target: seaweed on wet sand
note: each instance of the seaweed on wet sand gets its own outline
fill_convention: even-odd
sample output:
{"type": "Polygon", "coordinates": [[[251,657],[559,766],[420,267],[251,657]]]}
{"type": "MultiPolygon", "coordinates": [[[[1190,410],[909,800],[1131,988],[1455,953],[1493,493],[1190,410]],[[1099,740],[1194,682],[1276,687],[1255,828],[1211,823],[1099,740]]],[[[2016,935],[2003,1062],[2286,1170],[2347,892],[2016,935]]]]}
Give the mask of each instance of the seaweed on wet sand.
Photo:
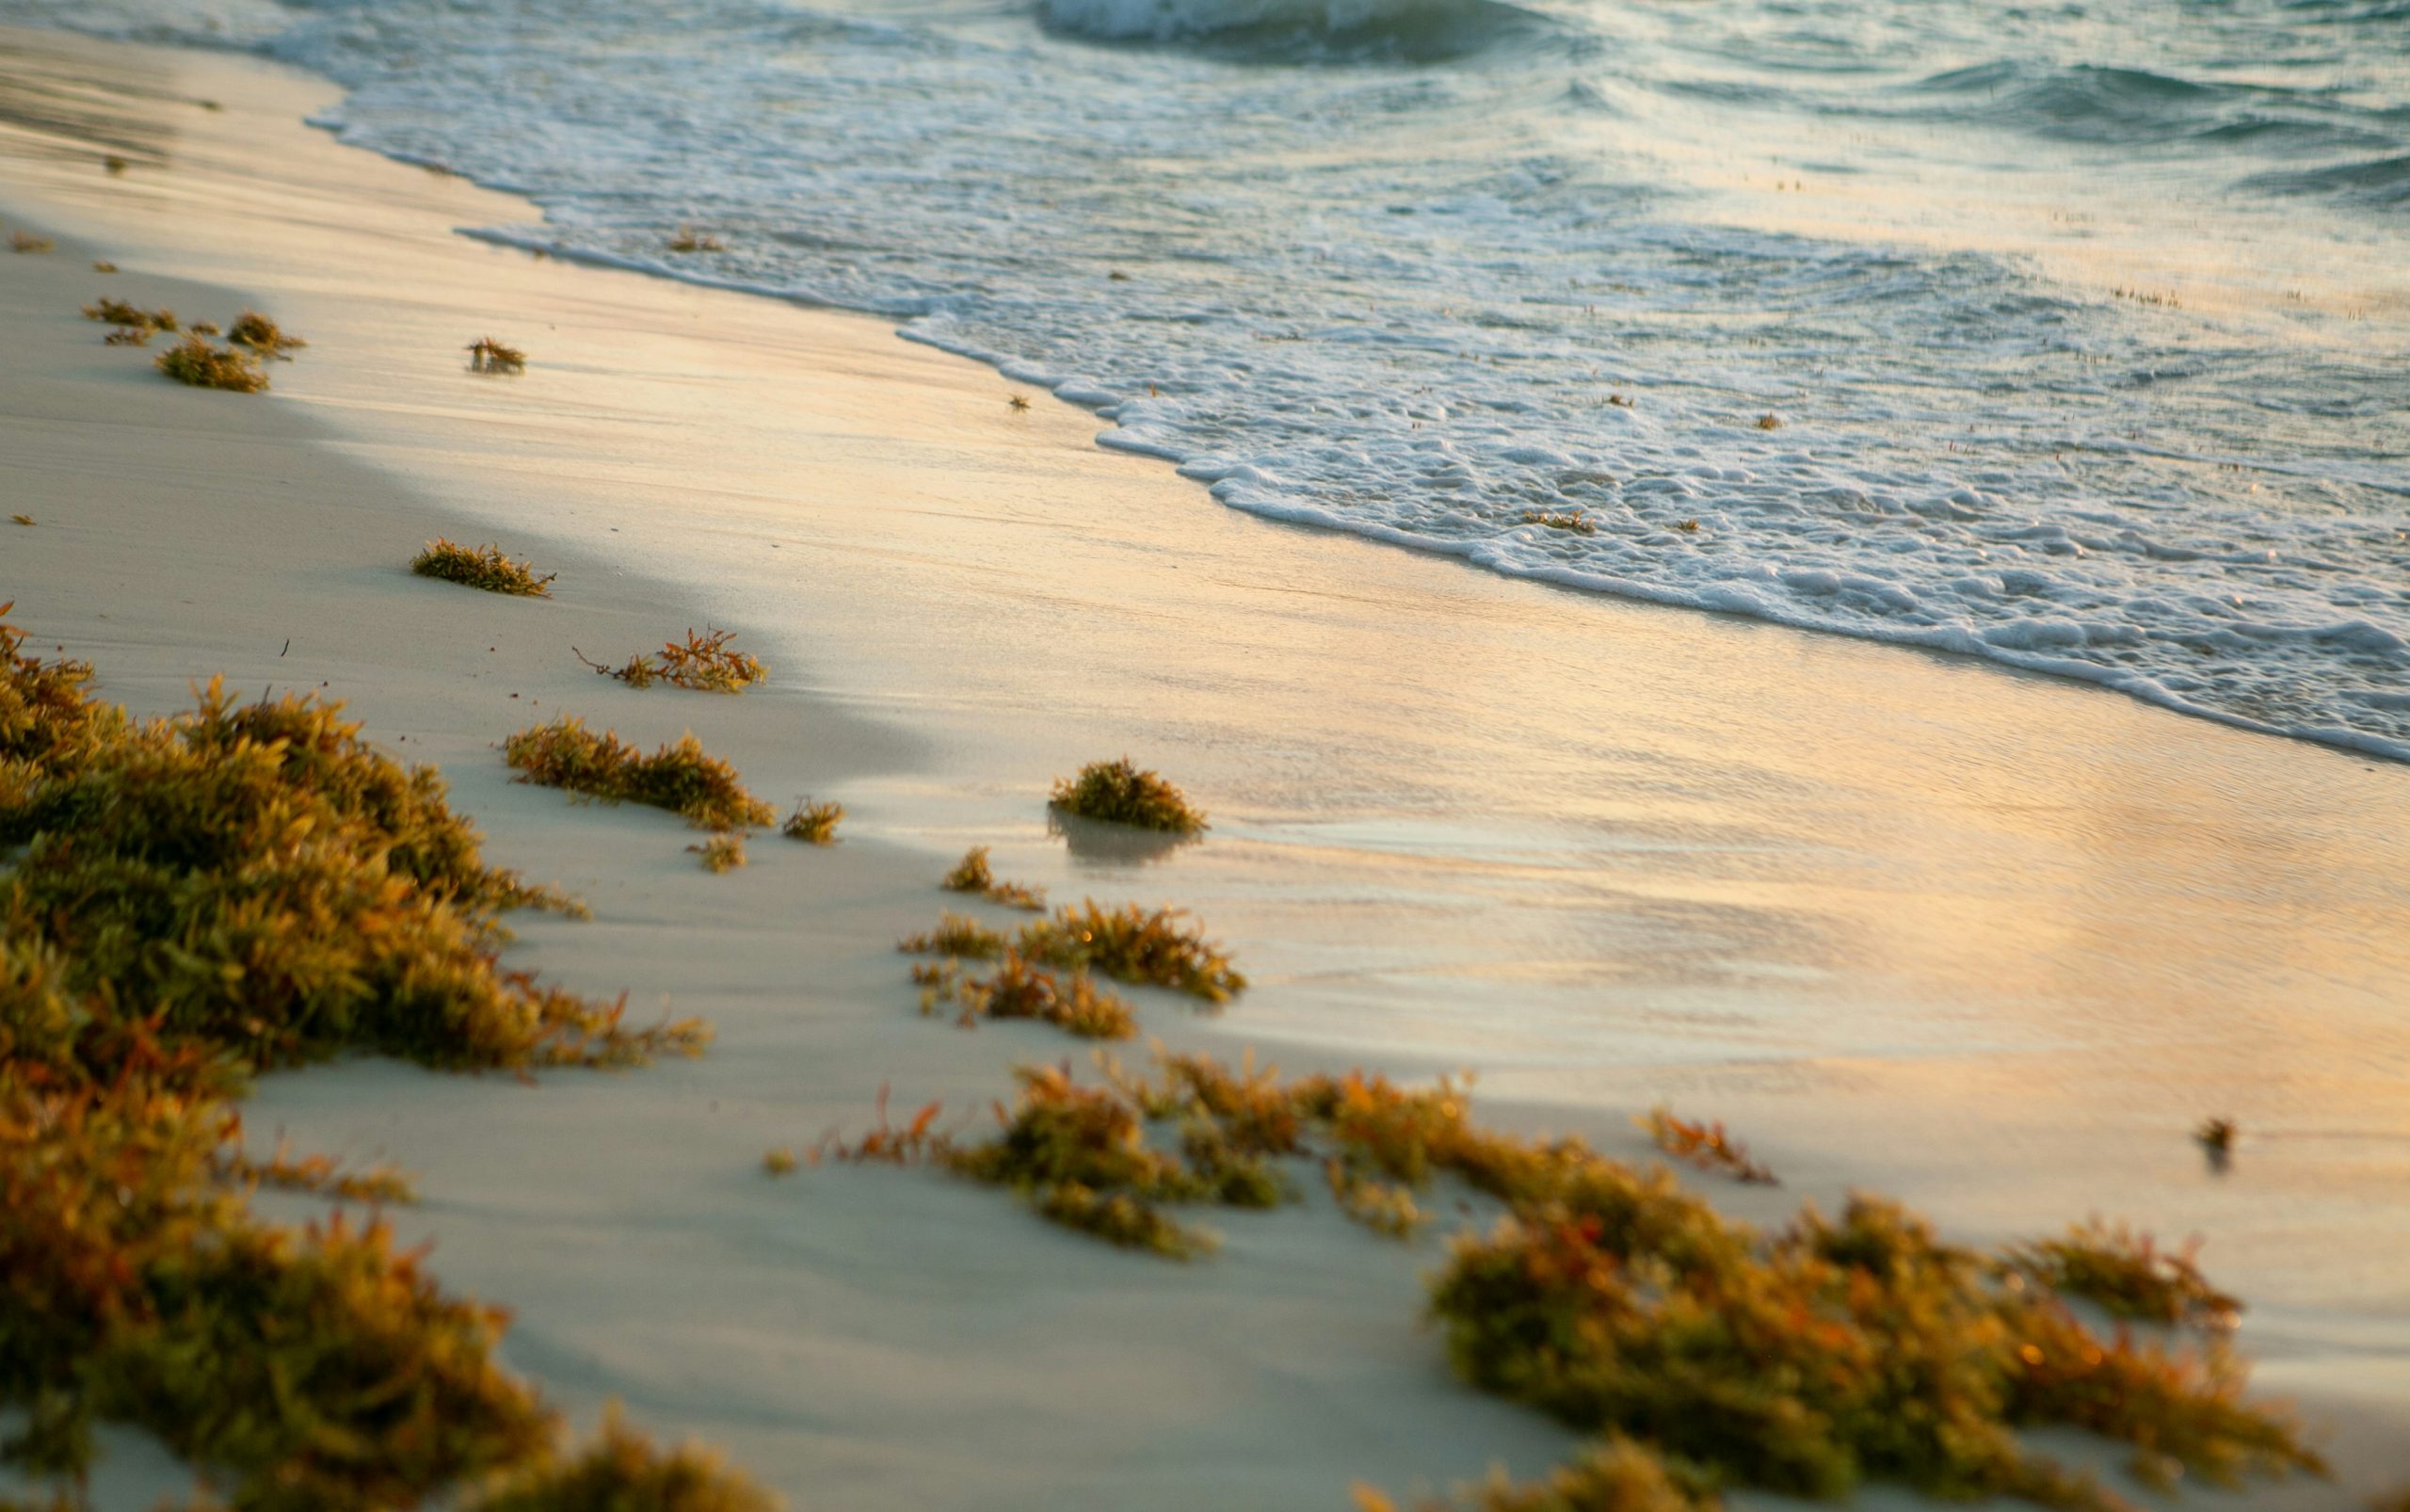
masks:
{"type": "Polygon", "coordinates": [[[537,575],[529,562],[514,561],[492,543],[471,548],[440,537],[427,544],[410,565],[412,573],[492,592],[522,596],[549,597],[549,586],[558,574],[537,575]]]}
{"type": "Polygon", "coordinates": [[[1227,1003],[1246,988],[1246,980],[1218,943],[1208,941],[1181,909],[1148,909],[1133,904],[1110,909],[1089,899],[1023,926],[1015,944],[1029,958],[1070,970],[1091,969],[1128,984],[1168,988],[1216,1005],[1227,1003]]]}
{"type": "Polygon", "coordinates": [[[619,740],[614,732],[593,732],[576,717],[565,717],[514,733],[505,744],[505,758],[522,781],[554,787],[606,802],[633,802],[665,809],[686,817],[695,827],[723,831],[773,823],[773,810],[745,790],[737,771],[723,760],[709,755],[691,732],[648,755],[619,740]]]}
{"type": "Polygon", "coordinates": [[[838,826],[846,812],[842,805],[831,801],[817,801],[802,797],[780,827],[780,832],[788,838],[817,845],[827,846],[836,843],[838,826]]]}
{"type": "MultiPolygon", "coordinates": [[[[554,1465],[558,1419],[494,1354],[503,1314],[445,1292],[379,1220],[338,1213],[299,1227],[268,1223],[249,1204],[257,1187],[282,1186],[340,1203],[408,1201],[409,1182],[387,1169],[348,1170],[323,1156],[246,1153],[232,1102],[262,1070],[368,1052],[449,1070],[625,1064],[700,1047],[699,1024],[622,1029],[618,1006],[546,987],[499,962],[502,909],[575,905],[482,861],[476,831],[450,809],[433,770],[406,767],[364,743],[337,705],[304,697],[240,703],[214,681],[185,715],[142,722],[89,696],[90,666],[26,653],[23,631],[0,621],[0,1393],[16,1430],[3,1452],[10,1469],[40,1479],[85,1477],[102,1423],[142,1428],[249,1509],[408,1505],[463,1493],[475,1507],[590,1505],[592,1501],[494,1503],[480,1488],[490,1476],[554,1465]]],[[[767,1504],[686,1500],[692,1508],[767,1504]]]]}
{"type": "Polygon", "coordinates": [[[268,378],[249,353],[233,347],[217,347],[197,333],[191,335],[155,359],[155,364],[163,374],[188,386],[241,393],[259,393],[270,387],[268,378]]]}
{"type": "Polygon", "coordinates": [[[596,672],[641,689],[659,682],[692,690],[735,694],[766,678],[766,668],[756,658],[732,647],[733,632],[713,629],[699,633],[690,628],[683,641],[667,641],[660,651],[635,655],[619,668],[586,661],[596,672]]]}
{"type": "Polygon", "coordinates": [[[988,861],[989,846],[978,845],[970,848],[956,865],[940,883],[947,891],[975,894],[1003,905],[1031,911],[1041,911],[1044,908],[1044,894],[1042,890],[1000,880],[993,876],[988,861]]]}
{"type": "Polygon", "coordinates": [[[1197,834],[1208,828],[1205,814],[1190,803],[1183,794],[1156,771],[1137,768],[1126,756],[1113,761],[1090,763],[1073,779],[1059,780],[1052,789],[1050,807],[1079,817],[1183,835],[1197,834]]]}
{"type": "Polygon", "coordinates": [[[1683,1119],[1661,1105],[1634,1121],[1659,1150],[1700,1168],[1730,1176],[1744,1183],[1779,1185],[1774,1172],[1751,1157],[1746,1148],[1729,1138],[1722,1122],[1704,1122],[1683,1119]]]}
{"type": "Polygon", "coordinates": [[[524,372],[527,359],[523,350],[491,336],[485,336],[473,341],[466,348],[470,356],[469,369],[474,372],[497,375],[524,372]]]}

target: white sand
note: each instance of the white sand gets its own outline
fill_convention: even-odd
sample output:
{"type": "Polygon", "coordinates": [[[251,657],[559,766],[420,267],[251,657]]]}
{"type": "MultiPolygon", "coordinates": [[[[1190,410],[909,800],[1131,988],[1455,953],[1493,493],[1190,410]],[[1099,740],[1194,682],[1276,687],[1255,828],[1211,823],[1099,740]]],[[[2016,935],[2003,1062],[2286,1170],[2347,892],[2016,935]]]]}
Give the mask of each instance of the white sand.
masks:
{"type": "Polygon", "coordinates": [[[984,1106],[1013,1062],[1078,1053],[1041,1029],[960,1033],[917,1017],[892,941],[950,902],[931,884],[966,843],[993,842],[1001,872],[1053,890],[1194,905],[1260,984],[1218,1021],[1150,996],[1147,1026],[1178,1045],[1274,1045],[1285,1065],[1478,1066],[1493,1115],[1637,1151],[1626,1117],[1658,1100],[1731,1122],[1791,1182],[1733,1205],[1758,1217],[1858,1185],[1910,1198],[1970,1240],[2044,1230],[2096,1210],[2208,1241],[2211,1274],[2256,1303],[2243,1335],[2266,1382],[2336,1424],[2352,1484],[2254,1495],[2252,1505],[2355,1505],[2410,1420],[2410,774],[1980,666],[1561,593],[1231,514],[1158,467],[1091,448],[1093,419],[1047,401],[1013,412],[1004,381],[856,319],[526,258],[450,233],[532,218],[519,202],[340,148],[297,124],[329,91],[247,61],[1,35],[0,209],[77,241],[0,263],[0,594],[40,638],[98,662],[110,696],[162,713],[216,671],[242,688],[330,685],[396,753],[440,763],[500,861],[580,892],[596,922],[531,924],[513,957],[577,988],[714,1020],[720,1042],[702,1062],[521,1086],[363,1064],[270,1079],[249,1116],[309,1147],[397,1158],[429,1195],[403,1229],[434,1239],[446,1282],[519,1310],[507,1357],[581,1417],[620,1395],[646,1424],[712,1438],[805,1507],[1339,1507],[1351,1477],[1399,1487],[1551,1463],[1569,1440],[1530,1415],[1456,1388],[1415,1313],[1434,1243],[1405,1251],[1306,1208],[1223,1221],[1224,1256],[1182,1268],[1108,1252],[928,1173],[827,1171],[769,1182],[760,1152],[863,1121],[883,1080],[902,1105],[984,1106]],[[704,877],[675,820],[510,785],[492,745],[556,711],[655,742],[690,726],[768,796],[836,796],[855,812],[833,851],[756,837],[747,871],[704,877]],[[73,313],[101,292],[223,321],[251,300],[313,341],[264,400],[178,391],[73,313]],[[1047,779],[1123,748],[1174,772],[1217,816],[1207,843],[1155,861],[1068,851],[1041,817],[1047,779]],[[620,689],[584,671],[706,619],[736,629],[776,675],[739,700],[620,689]],[[498,539],[562,574],[554,602],[503,601],[410,578],[400,564],[434,533],[498,539]],[[72,137],[23,123],[42,109],[116,121],[165,158],[111,179],[72,137]],[[2239,1169],[2211,1179],[2183,1132],[2212,1111],[2246,1127],[2239,1169]],[[468,376],[458,348],[488,330],[531,351],[523,378],[468,376]]]}

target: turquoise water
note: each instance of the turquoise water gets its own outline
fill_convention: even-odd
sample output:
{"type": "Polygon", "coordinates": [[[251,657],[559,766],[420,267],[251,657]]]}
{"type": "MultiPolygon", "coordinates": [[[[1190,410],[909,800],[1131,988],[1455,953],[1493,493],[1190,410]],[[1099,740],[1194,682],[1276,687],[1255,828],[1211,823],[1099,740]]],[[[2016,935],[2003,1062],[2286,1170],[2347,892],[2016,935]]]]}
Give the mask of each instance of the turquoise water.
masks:
{"type": "Polygon", "coordinates": [[[2205,716],[2410,759],[2410,5],[2398,0],[2114,0],[2023,7],[1946,0],[1639,5],[1577,0],[940,0],[808,6],[750,0],[0,0],[0,17],[251,47],[331,75],[352,92],[327,123],[356,142],[530,195],[547,221],[478,233],[697,280],[866,311],[1100,410],[1105,443],[1165,457],[1238,508],[1348,530],[1569,586],[1969,653],[2099,683],[2205,716]],[[722,250],[668,252],[683,224],[719,237],[722,250]]]}

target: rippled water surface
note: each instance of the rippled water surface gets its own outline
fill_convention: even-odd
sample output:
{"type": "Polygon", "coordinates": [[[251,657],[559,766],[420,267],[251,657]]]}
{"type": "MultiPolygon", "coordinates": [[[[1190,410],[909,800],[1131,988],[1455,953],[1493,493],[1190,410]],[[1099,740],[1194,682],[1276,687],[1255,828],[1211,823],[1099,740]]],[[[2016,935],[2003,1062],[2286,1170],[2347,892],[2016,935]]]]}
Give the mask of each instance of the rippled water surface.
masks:
{"type": "Polygon", "coordinates": [[[261,48],[351,88],[334,123],[355,141],[531,194],[549,223],[482,231],[692,278],[892,314],[914,337],[989,360],[1106,415],[1106,443],[1165,456],[1240,508],[1357,531],[1574,586],[1952,650],[2092,680],[2209,716],[2410,759],[2410,5],[2401,0],[2111,0],[2022,7],[1984,0],[930,0],[811,5],[720,0],[0,0],[0,16],[261,48]],[[682,224],[719,237],[722,250],[667,251],[682,224]]]}

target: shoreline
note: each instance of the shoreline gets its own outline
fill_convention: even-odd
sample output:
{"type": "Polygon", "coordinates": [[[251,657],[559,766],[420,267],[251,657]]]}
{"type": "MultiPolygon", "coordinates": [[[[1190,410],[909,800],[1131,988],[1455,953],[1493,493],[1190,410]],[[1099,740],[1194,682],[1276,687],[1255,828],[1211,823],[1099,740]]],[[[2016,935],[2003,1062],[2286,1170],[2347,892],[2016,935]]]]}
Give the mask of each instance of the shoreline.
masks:
{"type": "MultiPolygon", "coordinates": [[[[971,1310],[956,1332],[1044,1341],[1045,1381],[1019,1382],[1011,1349],[978,1350],[969,1388],[932,1386],[954,1338],[910,1322],[861,1282],[897,1263],[882,1226],[917,1222],[994,1245],[1052,1317],[1107,1337],[1133,1328],[1166,1350],[1193,1348],[1238,1309],[1282,1308],[1281,1289],[1310,1276],[1331,1327],[1362,1355],[1324,1363],[1343,1372],[1349,1422],[1324,1417],[1293,1379],[1277,1409],[1251,1398],[1297,1366],[1295,1343],[1209,1349],[1210,1405],[1240,1417],[1156,1467],[1145,1450],[1092,1464],[1086,1491],[1049,1478],[1044,1455],[1005,1472],[1032,1505],[1105,1505],[1143,1486],[1228,1498],[1232,1485],[1190,1482],[1220,1467],[1229,1443],[1289,1446],[1277,1500],[1333,1468],[1297,1457],[1296,1423],[1318,1422],[1395,1462],[1353,1465],[1332,1485],[1475,1476],[1492,1458],[1528,1473],[1559,1457],[1562,1437],[1454,1386],[1406,1322],[1422,1253],[1317,1248],[1267,1227],[1232,1249],[1277,1255],[1301,1272],[1226,1257],[1211,1276],[1149,1274],[1123,1256],[1089,1255],[977,1192],[866,1173],[817,1176],[810,1193],[763,1190],[749,1161],[763,1145],[809,1140],[824,1115],[860,1126],[877,1082],[893,1075],[900,1100],[974,1106],[1016,1057],[1060,1055],[1068,1042],[1001,1029],[959,1037],[913,1015],[891,941],[947,902],[934,880],[963,843],[995,839],[1004,874],[1044,882],[1064,898],[1093,890],[1194,902],[1263,983],[1217,1024],[1149,999],[1147,1026],[1179,1045],[1282,1044],[1280,1059],[1300,1070],[1376,1058],[1407,1073],[1445,1069],[1467,1043],[1463,1025],[1432,1026],[1459,990],[1488,1006],[1511,1005],[1529,986],[1433,956],[1412,934],[1434,903],[1493,888],[1503,899],[1486,919],[1536,910],[1620,910],[1655,919],[1685,892],[1695,909],[1655,937],[1627,935],[1646,956],[1688,927],[1759,972],[1672,973],[1650,1005],[1595,963],[1553,1012],[1588,1000],[1636,1020],[1614,1037],[1550,1027],[1548,1007],[1497,1036],[1484,1104],[1513,1121],[1590,1131],[1610,1152],[1642,1149],[1621,1117],[1671,1091],[1681,1112],[1723,1118],[1778,1158],[1792,1192],[1766,1204],[1867,1184],[1920,1201],[1954,1226],[1990,1233],[2049,1209],[2054,1222],[2089,1207],[2065,1196],[2108,1184],[2112,1215],[2163,1200],[2193,1152],[2159,1133],[2171,1088],[2141,1067],[2097,1066],[2104,1043],[2153,1049],[2136,1031],[2088,1039],[2042,1021],[1942,1070],[1944,1044],[1980,1021],[1963,1002],[1940,1040],[1888,1054],[1859,1044],[1733,1032],[1733,1007],[1803,967],[1749,917],[1814,924],[1795,904],[1768,906],[1771,886],[1747,857],[1810,858],[1896,795],[1867,795],[1856,811],[1812,780],[1829,747],[1782,759],[1734,748],[1732,710],[1662,679],[1632,693],[1661,722],[1635,747],[1597,751],[1566,782],[1611,781],[1630,856],[1682,852],[1674,879],[1633,877],[1593,854],[1582,886],[1543,842],[1566,824],[1545,793],[1534,809],[1468,817],[1465,796],[1498,790],[1468,778],[1349,807],[1320,804],[1309,788],[1342,738],[1409,739],[1412,699],[1353,712],[1338,730],[1295,736],[1274,715],[1242,726],[1229,710],[1273,688],[1284,714],[1412,659],[1493,670],[1552,651],[1518,621],[1546,596],[1514,587],[1445,584],[1446,564],[1394,565],[1360,606],[1314,586],[1310,567],[1285,574],[1274,558],[1357,550],[1310,544],[1275,527],[1212,523],[1217,508],[1160,469],[1116,461],[1086,444],[1084,419],[1065,410],[1013,429],[995,382],[919,355],[864,318],[787,311],[775,316],[734,296],[635,295],[620,282],[466,249],[431,206],[400,195],[410,174],[358,169],[358,205],[383,208],[381,264],[359,262],[358,227],[305,239],[287,218],[247,231],[244,175],[201,167],[170,206],[179,236],[154,231],[144,259],[230,270],[291,327],[319,341],[265,402],[184,394],[157,381],[143,353],[104,352],[80,319],[45,326],[22,305],[12,321],[46,343],[6,389],[14,476],[38,454],[56,476],[35,529],[7,538],[66,571],[90,571],[104,539],[122,577],[107,587],[110,626],[82,594],[22,593],[16,618],[99,664],[105,693],[149,713],[184,703],[183,679],[224,669],[237,687],[317,672],[391,750],[441,764],[460,806],[491,831],[490,854],[588,898],[595,925],[534,924],[512,960],[583,987],[670,996],[722,1027],[718,1051],[699,1066],[666,1068],[525,1097],[381,1065],[270,1078],[250,1104],[262,1130],[281,1119],[307,1147],[366,1154],[361,1145],[390,1137],[433,1199],[407,1221],[441,1236],[440,1266],[450,1282],[523,1309],[506,1356],[562,1389],[583,1416],[611,1382],[663,1428],[698,1427],[770,1477],[833,1455],[867,1500],[835,1504],[939,1505],[995,1491],[966,1463],[929,1468],[914,1482],[915,1439],[940,1432],[966,1403],[1013,1402],[1025,1427],[1073,1432],[1081,1415],[1036,1397],[1068,1378],[1091,1412],[1135,1414],[1164,1450],[1181,1431],[1162,1404],[1119,1400],[1141,1390],[1115,1354],[971,1310]],[[674,821],[626,810],[574,809],[554,795],[511,786],[487,746],[565,706],[648,743],[689,724],[780,802],[795,785],[844,796],[857,814],[828,857],[765,837],[732,877],[696,873],[674,821]],[[1206,847],[1152,863],[1065,854],[1046,836],[1037,802],[1065,760],[1113,754],[1112,736],[1151,731],[1143,762],[1213,796],[1224,825],[1206,847]],[[681,629],[689,614],[744,630],[743,642],[764,651],[775,678],[740,700],[621,691],[581,670],[554,641],[624,651],[681,629]],[[524,635],[529,605],[465,602],[461,591],[408,578],[419,531],[503,529],[503,544],[565,575],[541,644],[524,635]],[[799,393],[837,413],[812,439],[838,453],[834,501],[774,508],[788,452],[756,455],[791,417],[707,425],[716,404],[808,350],[811,382],[751,401],[772,410],[799,393]],[[566,336],[528,337],[539,366],[509,390],[462,390],[453,349],[472,333],[458,291],[490,276],[495,301],[595,324],[566,336]],[[1135,646],[1131,667],[1108,673],[1119,723],[1068,705],[1035,738],[1021,726],[1071,685],[1051,668],[1015,683],[1004,665],[1042,651],[1050,625],[1111,626],[1135,646]],[[2022,1117],[1868,1160],[1868,1147],[1906,1130],[1951,1129],[1968,1090],[2033,1066],[2067,1085],[2022,1117]],[[814,1397],[806,1424],[749,1423],[817,1357],[875,1361],[869,1401],[842,1406],[814,1397]],[[797,622],[771,615],[778,588],[734,571],[713,572],[774,546],[864,580],[831,587],[797,622]],[[2021,1166],[2162,1137],[2138,1168],[2092,1183],[1983,1170],[1984,1191],[1955,1190],[2004,1142],[2021,1166]],[[670,1192],[678,1210],[645,1214],[646,1261],[591,1266],[563,1279],[528,1250],[602,1243],[638,1205],[633,1194],[670,1192]],[[680,1221],[711,1251],[698,1274],[734,1282],[731,1298],[682,1297],[669,1274],[695,1263],[666,1227],[680,1221]],[[862,542],[848,540],[847,488],[936,523],[920,534],[885,521],[862,542]],[[700,1415],[679,1412],[710,1393],[695,1340],[759,1358],[700,1415]],[[1104,546],[1062,539],[1040,494],[1103,510],[1104,546]],[[799,1279],[826,1309],[774,1343],[761,1321],[799,1279]],[[1422,604],[1438,625],[1406,652],[1374,643],[1402,603],[1422,604]],[[1171,654],[1199,625],[1217,624],[1248,654],[1171,654]],[[641,507],[673,486],[711,506],[664,523],[641,507]],[[629,430],[629,414],[670,413],[690,429],[683,442],[629,430]],[[1735,784],[1770,790],[1778,803],[1727,818],[1735,784]],[[960,596],[972,603],[916,639],[904,627],[960,596]],[[1168,581],[1203,568],[1228,579],[1183,600],[1168,581]],[[577,1158],[600,1141],[620,1157],[606,1182],[577,1158]],[[910,392],[933,408],[900,423],[880,403],[910,392]],[[1388,990],[1408,997],[1411,1012],[1384,1021],[1367,1003],[1388,990]],[[288,654],[270,645],[280,622],[317,627],[288,654]],[[538,1152],[531,1169],[497,1170],[492,1148],[538,1152]],[[852,1307],[867,1321],[857,1337],[819,1335],[852,1307]],[[600,437],[646,454],[633,466],[595,454],[600,437]],[[587,1312],[641,1313],[647,1326],[597,1327],[587,1312]],[[932,671],[953,648],[972,659],[961,679],[932,671]],[[117,435],[94,436],[94,408],[121,410],[117,435]],[[1300,664],[1320,652],[1351,675],[1324,678],[1300,664]],[[393,308],[339,314],[379,287],[393,308]],[[161,596],[127,624],[123,594],[161,596]],[[994,619],[993,646],[967,644],[968,628],[994,619]],[[1375,1431],[1367,1392],[1399,1415],[1375,1431]],[[203,226],[184,227],[203,200],[221,201],[203,226]],[[242,597],[179,593],[239,582],[242,597]],[[881,655],[868,644],[891,635],[915,641],[881,655]],[[134,552],[122,532],[139,522],[151,531],[134,552]],[[1569,1075],[1557,1051],[1588,1044],[1569,1075]],[[699,329],[682,337],[669,323],[682,315],[699,329]]],[[[1973,806],[2010,812],[2032,786],[1965,755],[2039,712],[2076,708],[1987,669],[1897,670],[1938,706],[1894,694],[1864,657],[1802,645],[1789,632],[1679,626],[1642,609],[1602,617],[1624,649],[1659,655],[1715,653],[1743,663],[1726,688],[1737,700],[1786,676],[1853,695],[1888,730],[1924,729],[1942,744],[1920,818],[1952,807],[1940,773],[1974,778],[1973,806]],[[1997,718],[1979,705],[2006,699],[2018,707],[1997,718]]],[[[2257,1301],[2272,1258],[2253,1252],[2235,1273],[2229,1244],[2277,1250],[2333,1237],[2343,1215],[2402,1165],[2399,1118],[2372,1112],[2390,1090],[2355,1084],[2339,1105],[2329,1064],[2304,1065],[2294,1104],[2341,1106],[2351,1148],[2319,1164],[2313,1130],[2269,1147],[2270,1187],[2185,1191],[2161,1212],[2218,1226],[2211,1272],[2257,1301]],[[2339,1207],[2292,1205],[2273,1240],[2242,1231],[2273,1189],[2305,1179],[2339,1207]]],[[[2322,1318],[2371,1260],[2398,1247],[2365,1229],[2290,1308],[2279,1297],[2274,1336],[2245,1328],[2273,1391],[2297,1393],[2372,1338],[2381,1350],[2343,1409],[2379,1410],[2370,1447],[2410,1399],[2409,1313],[2390,1295],[2371,1319],[2345,1311],[2322,1318]]],[[[2242,754],[2241,736],[2167,736],[2188,757],[2219,763],[2221,778],[2315,775],[2316,823],[2366,822],[2386,789],[2265,751],[2242,754]]],[[[2051,737],[2102,762],[2152,719],[2072,714],[2051,737]]],[[[72,214],[118,215],[104,201],[120,187],[62,171],[37,196],[66,200],[72,214]]],[[[1437,733],[1455,742],[1499,715],[1502,702],[1469,698],[1443,708],[1437,733]]],[[[2372,864],[2355,896],[2373,943],[2399,901],[2372,864]]],[[[912,1305],[934,1306],[964,1276],[941,1264],[908,1273],[912,1305]]],[[[150,301],[200,297],[130,269],[107,292],[150,301]]],[[[1936,927],[1989,926],[1963,910],[1984,889],[1943,898],[1936,927]]],[[[2273,836],[2298,811],[2195,842],[2194,860],[2236,834],[2273,836]]],[[[2399,1035],[2345,1047],[2382,1065],[2400,1054],[2399,1035]]],[[[2363,989],[2373,999],[2402,980],[2396,950],[2363,989]]],[[[2150,826],[2198,814],[2154,792],[2150,826]]],[[[2285,1487],[2262,1504],[2342,1504],[2290,1497],[2333,1488],[2285,1487]]],[[[247,132],[277,114],[272,105],[230,110],[247,132]]],[[[203,59],[179,65],[237,76],[259,65],[203,59]]],[[[2342,1041],[2361,1026],[2348,1018],[2324,1027],[2342,1041]]],[[[426,179],[430,195],[483,193],[426,179]]],[[[1555,739],[1542,720],[1508,732],[1555,739]]]]}

